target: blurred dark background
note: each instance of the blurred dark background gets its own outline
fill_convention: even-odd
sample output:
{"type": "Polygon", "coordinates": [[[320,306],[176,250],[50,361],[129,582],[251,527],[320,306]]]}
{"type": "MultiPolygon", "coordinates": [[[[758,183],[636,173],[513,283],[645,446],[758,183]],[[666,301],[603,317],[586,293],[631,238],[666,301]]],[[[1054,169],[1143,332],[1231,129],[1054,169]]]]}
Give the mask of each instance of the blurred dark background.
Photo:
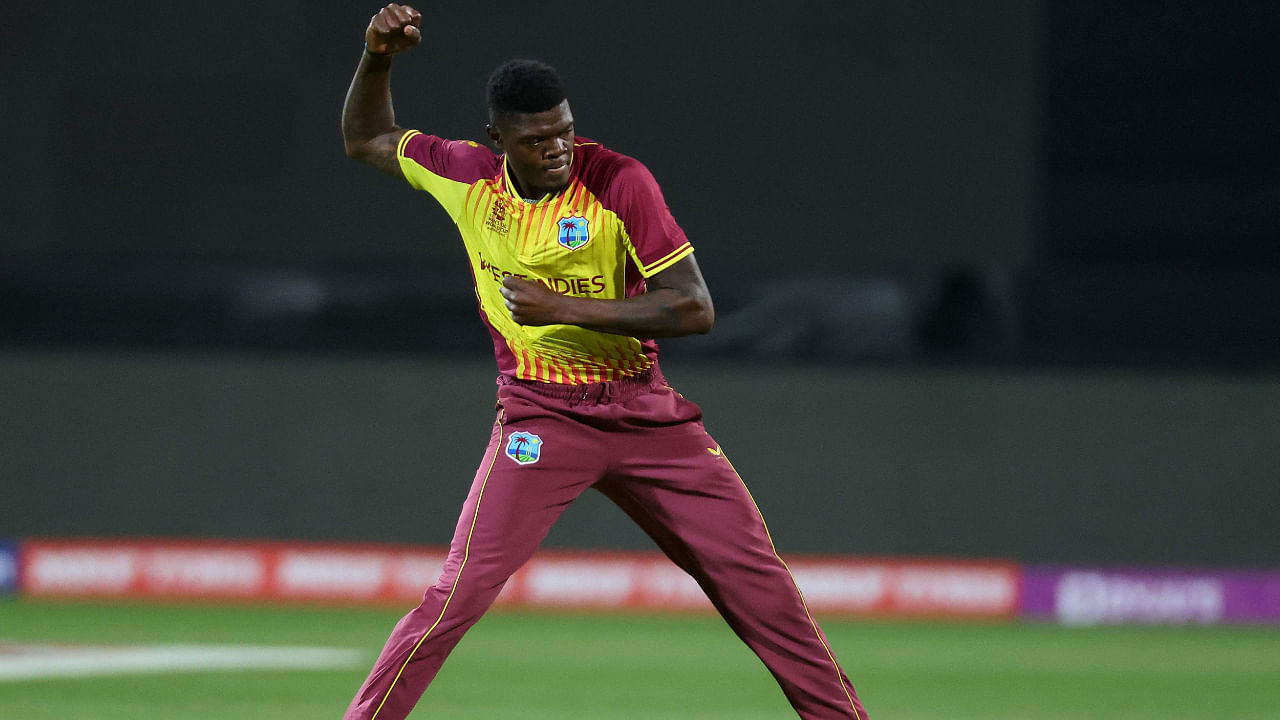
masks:
{"type": "MultiPolygon", "coordinates": [[[[1036,560],[1266,564],[1280,561],[1280,155],[1280,9],[1274,2],[801,2],[769,8],[660,1],[645,3],[512,3],[424,6],[424,44],[396,61],[394,88],[400,124],[451,137],[483,139],[483,80],[507,56],[535,56],[561,68],[581,133],[647,163],[695,246],[720,314],[712,335],[664,343],[668,376],[707,409],[709,427],[734,455],[780,536],[804,551],[1001,555],[1036,560]]],[[[0,178],[0,420],[0,533],[154,533],[444,541],[485,438],[492,367],[460,242],[435,202],[344,157],[338,115],[372,7],[349,2],[47,3],[10,0],[0,8],[0,126],[7,141],[0,178]]],[[[627,546],[646,542],[591,500],[551,543],[627,546]]]]}

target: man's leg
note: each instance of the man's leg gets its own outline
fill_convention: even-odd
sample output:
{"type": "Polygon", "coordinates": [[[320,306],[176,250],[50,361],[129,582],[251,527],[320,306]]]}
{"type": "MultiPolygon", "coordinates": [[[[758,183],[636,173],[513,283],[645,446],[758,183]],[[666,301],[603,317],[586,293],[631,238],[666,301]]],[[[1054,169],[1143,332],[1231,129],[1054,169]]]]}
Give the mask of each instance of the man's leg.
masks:
{"type": "Polygon", "coordinates": [[[565,421],[549,415],[521,421],[519,409],[505,417],[501,409],[486,453],[461,512],[448,557],[438,582],[426,591],[422,603],[397,623],[370,673],[347,710],[344,720],[401,720],[410,712],[461,637],[488,609],[512,573],[527,561],[563,510],[602,474],[592,459],[601,455],[584,446],[592,441],[560,431],[565,421]],[[539,458],[531,462],[534,438],[516,437],[525,444],[514,451],[524,462],[518,462],[506,452],[514,433],[530,433],[542,441],[539,458]]]}
{"type": "Polygon", "coordinates": [[[635,520],[673,561],[696,579],[736,634],[762,659],[801,718],[812,720],[838,718],[867,719],[867,714],[783,561],[777,555],[761,514],[740,478],[713,440],[695,423],[688,423],[689,432],[664,431],[645,435],[633,442],[625,472],[595,486],[635,520]]]}

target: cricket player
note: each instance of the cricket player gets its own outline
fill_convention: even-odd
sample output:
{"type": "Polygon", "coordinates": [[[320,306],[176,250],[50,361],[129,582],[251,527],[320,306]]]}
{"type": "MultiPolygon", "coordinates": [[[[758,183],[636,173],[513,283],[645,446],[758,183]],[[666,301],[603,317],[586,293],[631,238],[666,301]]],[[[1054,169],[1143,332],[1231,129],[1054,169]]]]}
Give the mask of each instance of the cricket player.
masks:
{"type": "Polygon", "coordinates": [[[365,33],[366,46],[346,98],[341,124],[347,154],[432,195],[456,224],[470,261],[481,320],[492,337],[498,369],[496,418],[486,451],[461,512],[442,574],[417,607],[400,620],[344,716],[349,720],[400,720],[410,712],[464,633],[485,613],[513,572],[528,560],[562,511],[588,488],[595,488],[621,507],[677,565],[694,578],[735,632],[762,659],[801,718],[867,718],[853,688],[774,546],[756,504],[721,448],[703,427],[700,408],[668,386],[659,368],[657,338],[709,332],[714,320],[713,304],[685,234],[671,215],[657,182],[640,162],[576,135],[573,114],[556,71],[536,61],[513,60],[496,69],[488,82],[489,139],[497,152],[471,141],[451,141],[396,125],[389,84],[393,56],[421,42],[421,14],[411,7],[391,4],[374,15],[365,33]]]}

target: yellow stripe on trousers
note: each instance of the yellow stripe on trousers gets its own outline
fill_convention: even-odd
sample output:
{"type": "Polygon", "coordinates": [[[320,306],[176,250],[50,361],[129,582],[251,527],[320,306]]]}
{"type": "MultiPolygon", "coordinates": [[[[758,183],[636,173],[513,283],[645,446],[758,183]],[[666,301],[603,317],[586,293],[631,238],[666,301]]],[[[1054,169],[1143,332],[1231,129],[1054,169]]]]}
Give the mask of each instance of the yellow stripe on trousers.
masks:
{"type": "Polygon", "coordinates": [[[417,643],[396,675],[370,720],[375,720],[383,707],[407,666],[421,646],[442,620],[461,580],[469,557],[470,544],[474,531],[487,482],[501,450],[504,434],[501,414],[498,421],[499,432],[493,455],[481,486],[465,544],[463,558],[449,594],[436,620],[417,643]]]}
{"type": "Polygon", "coordinates": [[[786,571],[798,595],[815,635],[824,648],[831,663],[836,672],[836,679],[844,692],[856,719],[862,720],[851,695],[843,680],[843,672],[829,646],[824,639],[797,583],[787,564],[778,554],[765,520],[749,489],[736,469],[722,450],[722,455],[747,493],[763,525],[773,553],[786,571]]]}

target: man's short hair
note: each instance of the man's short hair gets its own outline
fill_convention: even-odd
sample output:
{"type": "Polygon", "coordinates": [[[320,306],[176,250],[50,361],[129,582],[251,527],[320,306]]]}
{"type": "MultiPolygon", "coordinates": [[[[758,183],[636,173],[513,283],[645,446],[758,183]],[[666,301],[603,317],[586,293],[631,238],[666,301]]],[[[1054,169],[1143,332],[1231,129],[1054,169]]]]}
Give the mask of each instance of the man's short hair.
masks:
{"type": "Polygon", "coordinates": [[[521,113],[540,113],[554,108],[566,99],[566,90],[556,70],[547,64],[538,61],[525,59],[514,59],[506,62],[493,71],[487,83],[488,107],[491,121],[521,113]]]}

